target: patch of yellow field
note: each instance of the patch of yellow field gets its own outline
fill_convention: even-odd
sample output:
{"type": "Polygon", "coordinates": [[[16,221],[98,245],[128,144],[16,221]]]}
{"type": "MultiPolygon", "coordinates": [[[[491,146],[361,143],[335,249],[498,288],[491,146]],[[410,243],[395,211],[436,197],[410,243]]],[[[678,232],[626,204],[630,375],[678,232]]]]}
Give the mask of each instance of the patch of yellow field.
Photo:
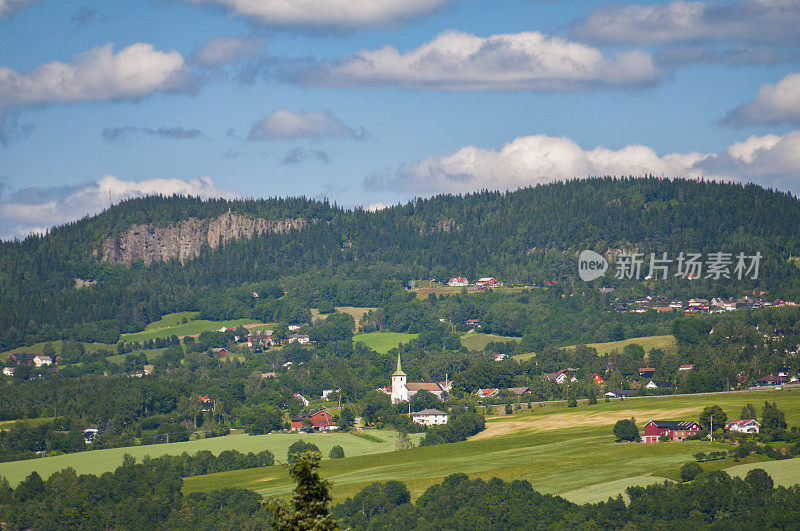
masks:
{"type": "Polygon", "coordinates": [[[577,412],[556,413],[544,415],[512,416],[506,420],[487,422],[485,430],[470,439],[477,440],[512,433],[517,433],[525,431],[536,432],[555,430],[583,426],[597,426],[612,425],[621,419],[646,415],[646,418],[637,418],[638,423],[642,424],[652,419],[677,419],[685,415],[699,411],[699,407],[689,408],[655,409],[646,411],[638,410],[628,410],[595,412],[577,412]]]}

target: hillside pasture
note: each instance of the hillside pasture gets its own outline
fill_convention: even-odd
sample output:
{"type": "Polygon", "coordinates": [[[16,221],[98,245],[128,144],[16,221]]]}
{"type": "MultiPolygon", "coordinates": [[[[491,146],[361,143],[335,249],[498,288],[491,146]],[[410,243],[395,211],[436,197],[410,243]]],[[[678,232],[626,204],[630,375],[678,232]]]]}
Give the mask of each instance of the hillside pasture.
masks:
{"type": "Polygon", "coordinates": [[[121,340],[127,342],[138,342],[167,338],[173,336],[181,337],[197,335],[203,332],[211,332],[216,331],[223,327],[232,328],[248,325],[256,325],[263,324],[251,319],[236,319],[223,321],[197,320],[190,321],[186,323],[159,328],[146,329],[145,331],[135,333],[123,334],[121,340]]]}
{"type": "MultiPolygon", "coordinates": [[[[650,419],[694,420],[706,405],[718,404],[734,419],[746,403],[753,403],[759,411],[765,400],[774,401],[785,411],[790,424],[800,424],[800,390],[790,390],[641,398],[568,408],[563,404],[545,404],[507,416],[487,418],[487,430],[465,442],[324,462],[321,474],[334,482],[333,495],[336,502],[353,495],[371,482],[395,479],[406,482],[415,497],[451,473],[464,472],[473,477],[529,480],[540,492],[563,495],[580,502],[598,501],[624,492],[628,486],[662,482],[661,471],[673,470],[694,459],[694,453],[731,449],[729,445],[701,441],[655,444],[615,443],[611,428],[618,419],[634,416],[640,428],[650,419]]],[[[286,496],[293,487],[285,471],[272,467],[189,478],[185,482],[185,492],[233,486],[252,489],[266,496],[286,496]]]]}
{"type": "MultiPolygon", "coordinates": [[[[614,351],[622,351],[626,345],[631,344],[641,345],[646,352],[654,348],[661,349],[667,351],[674,351],[677,345],[675,337],[671,335],[662,335],[660,336],[647,336],[611,342],[589,343],[585,346],[596,349],[598,355],[606,355],[614,351]]],[[[533,353],[528,353],[512,356],[516,361],[521,362],[527,361],[536,355],[533,353]]],[[[568,349],[573,349],[577,345],[572,345],[561,348],[568,349]]]]}
{"type": "MultiPolygon", "coordinates": [[[[370,311],[378,309],[374,307],[355,307],[343,306],[341,307],[335,307],[336,311],[350,315],[354,318],[355,324],[355,330],[357,334],[360,329],[360,321],[363,316],[370,311]]],[[[312,322],[318,319],[325,319],[329,314],[320,314],[318,309],[311,309],[312,318],[312,322]]]]}
{"type": "MultiPolygon", "coordinates": [[[[48,343],[52,344],[56,353],[61,354],[63,344],[67,341],[58,340],[53,341],[36,343],[28,346],[19,347],[0,353],[0,359],[4,360],[13,352],[27,354],[42,354],[42,350],[45,344],[48,343]]],[[[116,344],[94,343],[82,343],[86,353],[94,353],[101,349],[116,352],[116,344]]]]}
{"type": "Polygon", "coordinates": [[[800,483],[800,458],[777,461],[754,463],[738,465],[725,469],[728,474],[744,478],[749,471],[756,468],[764,469],[773,479],[775,486],[783,486],[788,487],[800,483]]]}
{"type": "MultiPolygon", "coordinates": [[[[415,497],[448,475],[458,472],[486,479],[497,477],[505,480],[526,479],[538,490],[545,493],[561,494],[601,483],[649,474],[656,466],[677,466],[692,459],[692,453],[712,450],[722,445],[702,441],[674,444],[651,445],[615,443],[608,428],[572,428],[531,434],[517,434],[393,452],[325,461],[320,474],[334,482],[332,494],[336,502],[356,493],[373,482],[394,479],[405,482],[415,497]]],[[[251,489],[265,496],[287,496],[294,486],[285,470],[277,466],[186,478],[184,488],[185,493],[227,487],[239,487],[251,489]]]]}
{"type": "Polygon", "coordinates": [[[547,431],[577,426],[594,426],[613,425],[617,420],[635,417],[640,428],[650,420],[697,420],[702,409],[709,405],[720,405],[730,419],[738,418],[743,407],[748,403],[752,403],[760,414],[764,401],[775,401],[780,409],[784,411],[789,425],[800,425],[800,388],[779,390],[757,390],[741,392],[669,396],[635,397],[587,406],[585,400],[576,408],[567,408],[565,403],[543,404],[505,416],[489,417],[486,430],[473,437],[479,439],[514,433],[547,431]]]}
{"type": "MultiPolygon", "coordinates": [[[[80,474],[100,474],[114,470],[121,465],[124,454],[129,454],[139,460],[146,456],[179,455],[185,452],[192,454],[202,450],[208,450],[215,454],[232,449],[243,453],[269,450],[274,454],[276,462],[285,462],[287,450],[291,444],[300,439],[316,444],[326,459],[333,445],[342,445],[346,456],[354,456],[391,451],[395,449],[396,433],[384,430],[368,430],[370,434],[379,438],[384,442],[375,442],[347,433],[316,433],[310,434],[282,433],[254,436],[243,434],[236,434],[220,437],[173,443],[95,450],[29,460],[0,463],[0,476],[6,478],[13,487],[33,471],[37,471],[43,478],[49,477],[52,473],[71,466],[80,474]]],[[[417,441],[421,438],[421,434],[414,434],[411,439],[417,441]]]]}
{"type": "Polygon", "coordinates": [[[402,343],[406,343],[410,340],[416,338],[419,334],[402,333],[392,332],[373,332],[371,333],[359,334],[353,337],[353,342],[362,342],[375,351],[379,353],[387,353],[393,348],[397,347],[402,343]]]}
{"type": "Polygon", "coordinates": [[[496,342],[521,341],[519,337],[504,336],[493,334],[489,334],[470,332],[461,336],[461,344],[469,350],[472,351],[483,351],[490,342],[496,342]]]}

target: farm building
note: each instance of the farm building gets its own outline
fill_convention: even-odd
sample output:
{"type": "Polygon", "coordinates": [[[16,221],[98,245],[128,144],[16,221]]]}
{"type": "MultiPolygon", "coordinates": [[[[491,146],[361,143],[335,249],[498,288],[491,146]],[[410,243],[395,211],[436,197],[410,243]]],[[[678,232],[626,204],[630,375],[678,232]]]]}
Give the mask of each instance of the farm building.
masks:
{"type": "Polygon", "coordinates": [[[449,280],[447,285],[453,287],[465,287],[469,285],[468,281],[466,277],[454,277],[449,280]]]}
{"type": "Polygon", "coordinates": [[[671,442],[682,441],[688,437],[696,434],[703,429],[697,422],[687,421],[670,421],[657,420],[648,422],[645,426],[642,438],[642,442],[647,443],[656,443],[661,441],[661,437],[664,436],[671,442]]]}

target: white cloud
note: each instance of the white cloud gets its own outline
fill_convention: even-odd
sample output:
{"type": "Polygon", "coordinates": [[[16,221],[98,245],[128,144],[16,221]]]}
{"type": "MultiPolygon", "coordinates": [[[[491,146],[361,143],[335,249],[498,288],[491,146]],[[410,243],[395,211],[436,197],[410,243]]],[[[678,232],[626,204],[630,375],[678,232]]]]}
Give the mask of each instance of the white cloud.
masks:
{"type": "Polygon", "coordinates": [[[54,62],[38,66],[30,73],[19,73],[8,67],[0,67],[0,106],[14,106],[61,102],[103,101],[119,99],[140,98],[156,92],[167,91],[186,91],[195,88],[195,80],[180,53],[174,50],[167,52],[156,51],[152,44],[136,43],[125,48],[114,54],[112,44],[97,47],[76,56],[72,63],[54,62]]]}
{"type": "Polygon", "coordinates": [[[364,137],[364,131],[351,129],[327,112],[304,112],[294,113],[287,109],[280,109],[253,125],[248,136],[250,140],[309,139],[342,138],[349,137],[359,139],[364,137]]]}
{"type": "Polygon", "coordinates": [[[746,103],[730,111],[722,122],[728,125],[743,126],[768,125],[786,123],[800,125],[800,73],[790,73],[776,84],[764,84],[760,87],[754,100],[746,103]]]}
{"type": "Polygon", "coordinates": [[[252,39],[233,37],[220,37],[209,40],[202,48],[195,51],[191,57],[192,61],[207,68],[218,68],[224,65],[234,63],[246,58],[250,58],[256,56],[264,44],[264,38],[252,39]]]}
{"type": "Polygon", "coordinates": [[[629,5],[613,4],[601,7],[582,20],[576,21],[571,30],[572,37],[591,42],[632,45],[654,45],[731,40],[739,40],[750,43],[767,43],[800,44],[800,0],[740,0],[728,3],[712,1],[688,1],[678,0],[667,4],[629,5]]]}
{"type": "Polygon", "coordinates": [[[382,202],[376,202],[378,203],[373,203],[368,205],[364,207],[366,211],[371,212],[376,212],[390,207],[386,204],[382,202]]]}
{"type": "Polygon", "coordinates": [[[570,138],[539,135],[520,137],[503,146],[499,151],[468,146],[451,153],[427,158],[392,176],[371,176],[365,180],[365,187],[372,189],[392,189],[418,195],[428,195],[443,192],[459,193],[485,189],[514,189],[539,183],[594,176],[640,176],[649,174],[666,177],[705,178],[733,180],[748,180],[752,177],[761,184],[783,186],[798,190],[800,186],[800,130],[781,136],[752,137],[719,153],[674,153],[659,155],[651,147],[633,144],[614,150],[601,146],[587,151],[570,138]]]}
{"type": "Polygon", "coordinates": [[[159,194],[167,196],[175,194],[195,196],[205,198],[217,197],[234,198],[237,194],[217,188],[209,177],[202,177],[188,181],[177,179],[152,179],[140,181],[128,181],[109,175],[97,181],[82,185],[46,188],[31,188],[19,190],[11,194],[0,197],[0,238],[24,237],[33,232],[42,233],[46,228],[80,219],[85,216],[96,214],[113,204],[125,199],[159,194]]]}
{"type": "Polygon", "coordinates": [[[234,15],[247,17],[259,23],[269,26],[295,26],[340,29],[352,29],[379,26],[404,21],[410,18],[429,14],[452,0],[182,0],[189,3],[221,6],[234,15]]]}
{"type": "Polygon", "coordinates": [[[14,13],[19,9],[29,4],[35,3],[40,0],[0,0],[0,17],[8,16],[14,13]]]}
{"type": "Polygon", "coordinates": [[[302,83],[342,86],[363,85],[381,85],[420,89],[443,90],[502,90],[579,91],[613,87],[631,87],[654,84],[660,80],[661,72],[655,65],[651,56],[639,51],[622,51],[608,58],[597,48],[536,32],[494,35],[485,38],[454,31],[439,34],[434,40],[403,54],[390,45],[377,50],[363,50],[352,56],[297,73],[296,79],[302,83]]]}

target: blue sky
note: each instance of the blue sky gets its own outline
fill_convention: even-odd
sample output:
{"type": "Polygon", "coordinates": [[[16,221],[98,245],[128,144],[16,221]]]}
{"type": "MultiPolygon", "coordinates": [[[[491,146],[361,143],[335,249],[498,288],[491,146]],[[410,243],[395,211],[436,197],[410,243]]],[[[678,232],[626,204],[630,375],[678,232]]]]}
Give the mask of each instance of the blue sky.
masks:
{"type": "Polygon", "coordinates": [[[435,193],[514,188],[548,181],[595,175],[655,175],[747,181],[800,193],[800,5],[800,0],[629,2],[502,0],[117,0],[110,2],[59,0],[0,0],[0,238],[17,237],[93,213],[122,198],[153,193],[188,193],[204,196],[322,196],[347,206],[379,206],[435,193]]]}

